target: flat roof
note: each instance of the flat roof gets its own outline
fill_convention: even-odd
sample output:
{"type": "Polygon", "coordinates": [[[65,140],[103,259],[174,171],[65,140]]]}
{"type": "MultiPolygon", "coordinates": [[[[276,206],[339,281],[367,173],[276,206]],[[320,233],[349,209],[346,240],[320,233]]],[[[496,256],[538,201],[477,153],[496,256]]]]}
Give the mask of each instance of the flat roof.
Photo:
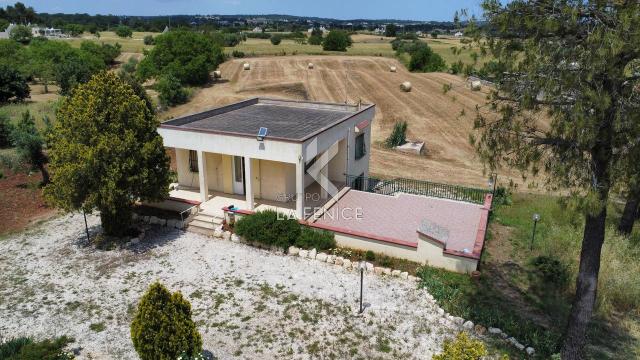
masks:
{"type": "Polygon", "coordinates": [[[260,128],[264,127],[268,129],[266,139],[302,142],[366,110],[375,105],[354,105],[258,98],[254,98],[245,101],[202,112],[185,116],[162,123],[159,127],[189,131],[193,131],[224,134],[241,136],[256,137],[260,128]]]}
{"type": "Polygon", "coordinates": [[[395,240],[396,243],[416,246],[419,238],[418,232],[423,233],[436,240],[445,244],[445,252],[475,258],[479,258],[484,238],[484,232],[478,244],[478,233],[486,227],[486,205],[482,205],[459,201],[402,193],[392,196],[353,190],[349,190],[331,207],[315,223],[333,228],[344,229],[354,233],[373,234],[382,238],[395,240]],[[361,216],[355,216],[354,209],[359,209],[361,216]]]}

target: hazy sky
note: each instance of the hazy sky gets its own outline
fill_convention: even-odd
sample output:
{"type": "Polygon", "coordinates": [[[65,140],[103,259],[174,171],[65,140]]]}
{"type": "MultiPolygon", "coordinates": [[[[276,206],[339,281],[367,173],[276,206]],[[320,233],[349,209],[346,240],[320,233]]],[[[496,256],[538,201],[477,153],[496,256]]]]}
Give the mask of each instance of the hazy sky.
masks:
{"type": "MultiPolygon", "coordinates": [[[[446,20],[452,20],[454,11],[464,8],[477,15],[481,14],[479,7],[480,0],[384,0],[269,0],[21,0],[26,4],[33,7],[38,12],[50,12],[128,15],[206,14],[280,14],[347,19],[365,18],[370,19],[446,20]]],[[[18,0],[0,0],[0,6],[6,6],[14,3],[18,0]]]]}

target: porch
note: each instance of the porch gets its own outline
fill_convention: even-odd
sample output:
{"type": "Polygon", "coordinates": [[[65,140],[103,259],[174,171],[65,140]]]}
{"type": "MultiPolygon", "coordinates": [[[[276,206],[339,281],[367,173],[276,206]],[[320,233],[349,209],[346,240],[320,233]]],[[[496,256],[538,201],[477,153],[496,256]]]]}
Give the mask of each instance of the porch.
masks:
{"type": "MultiPolygon", "coordinates": [[[[169,194],[169,201],[181,202],[198,208],[198,214],[204,215],[220,219],[224,218],[223,208],[234,206],[239,209],[256,211],[273,210],[297,218],[295,198],[290,201],[279,201],[254,198],[253,206],[249,206],[245,195],[233,194],[209,190],[206,202],[200,202],[201,196],[200,188],[181,186],[177,184],[171,184],[172,189],[169,194]]],[[[328,202],[329,198],[322,199],[322,191],[320,186],[316,181],[305,189],[305,206],[314,209],[320,208],[328,202]]],[[[308,211],[307,219],[314,211],[308,211]]],[[[345,183],[341,183],[339,189],[343,188],[345,183]]]]}

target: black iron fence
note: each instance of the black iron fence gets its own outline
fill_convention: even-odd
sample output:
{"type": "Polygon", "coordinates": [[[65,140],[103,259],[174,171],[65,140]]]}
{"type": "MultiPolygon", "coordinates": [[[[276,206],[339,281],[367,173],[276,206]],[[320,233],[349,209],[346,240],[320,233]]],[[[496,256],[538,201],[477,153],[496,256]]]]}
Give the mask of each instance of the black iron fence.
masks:
{"type": "Polygon", "coordinates": [[[461,201],[483,204],[486,194],[492,192],[488,190],[466,187],[420,180],[402,178],[390,179],[382,179],[370,177],[346,175],[346,184],[352,188],[357,190],[387,195],[393,195],[397,193],[404,193],[442,198],[461,201]]]}

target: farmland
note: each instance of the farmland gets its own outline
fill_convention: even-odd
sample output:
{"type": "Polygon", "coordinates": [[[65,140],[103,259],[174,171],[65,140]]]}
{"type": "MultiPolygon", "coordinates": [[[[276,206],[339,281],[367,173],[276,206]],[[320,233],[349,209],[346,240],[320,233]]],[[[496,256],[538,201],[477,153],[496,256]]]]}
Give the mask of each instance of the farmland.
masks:
{"type": "Polygon", "coordinates": [[[396,59],[356,56],[287,56],[229,60],[221,66],[223,81],[212,86],[197,90],[189,103],[171,109],[160,115],[165,119],[199,111],[255,96],[276,97],[318,101],[355,103],[359,101],[376,104],[377,111],[372,135],[371,172],[375,175],[413,178],[476,186],[486,186],[486,175],[468,140],[472,127],[476,104],[484,104],[486,93],[472,91],[466,87],[465,81],[460,77],[444,73],[409,73],[396,59]],[[425,156],[415,156],[403,154],[385,148],[382,143],[389,134],[395,122],[401,120],[408,121],[408,139],[425,141],[427,152],[425,156]],[[411,93],[400,92],[399,84],[404,81],[411,81],[415,87],[411,93]],[[249,62],[252,66],[251,71],[242,71],[243,62],[249,62]],[[452,90],[445,94],[442,87],[446,84],[452,84],[452,90]],[[398,72],[392,74],[389,70],[389,66],[398,66],[398,72]],[[310,61],[316,65],[312,71],[306,68],[310,61]],[[460,116],[464,109],[465,116],[460,116]]]}

